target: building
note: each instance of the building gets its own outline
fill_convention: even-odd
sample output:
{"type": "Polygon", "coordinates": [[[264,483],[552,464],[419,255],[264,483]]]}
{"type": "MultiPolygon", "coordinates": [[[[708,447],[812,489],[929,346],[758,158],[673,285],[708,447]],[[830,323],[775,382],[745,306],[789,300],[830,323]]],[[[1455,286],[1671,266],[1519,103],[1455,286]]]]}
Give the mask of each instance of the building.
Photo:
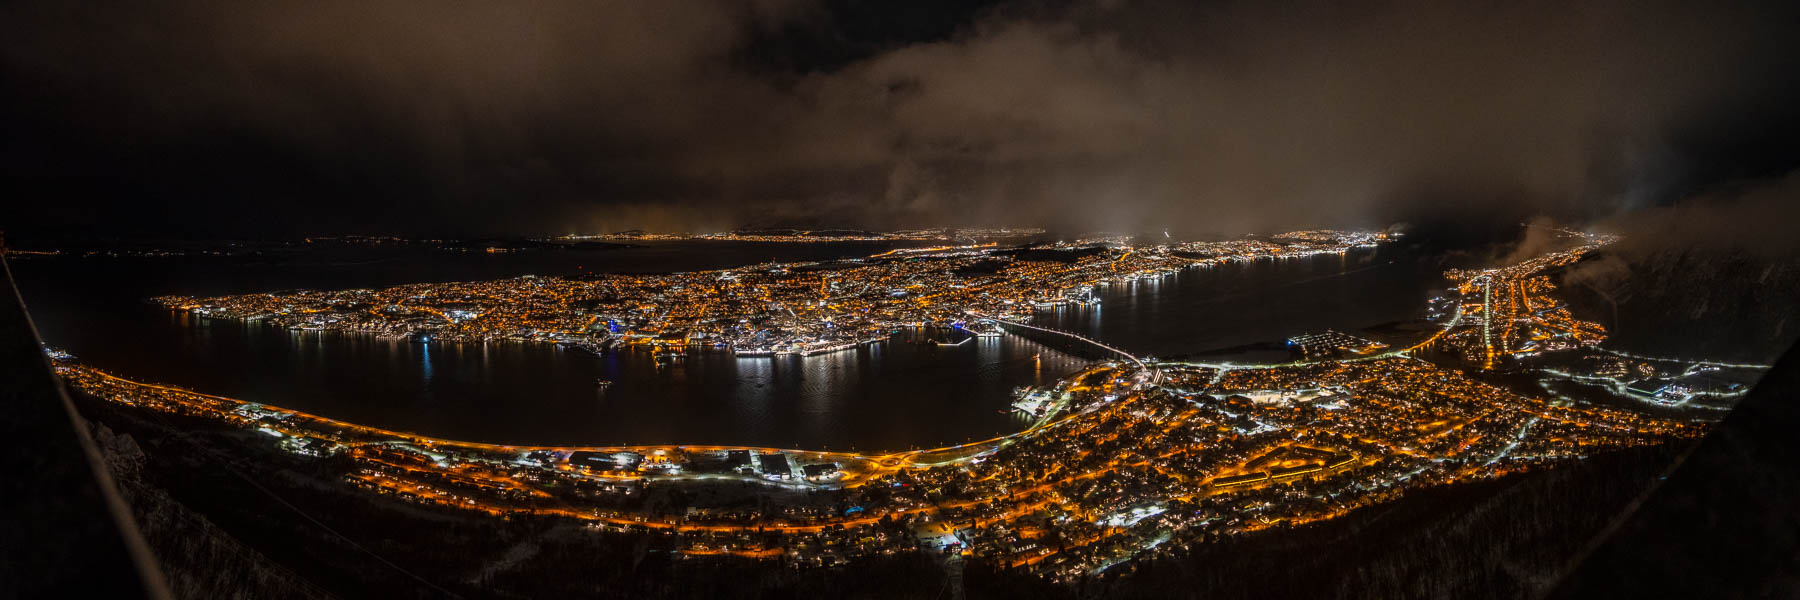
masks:
{"type": "Polygon", "coordinates": [[[793,475],[791,465],[787,456],[783,452],[758,455],[760,471],[767,477],[782,479],[791,479],[793,475]]]}
{"type": "Polygon", "coordinates": [[[1627,386],[1627,391],[1632,394],[1647,398],[1655,398],[1669,386],[1669,380],[1660,378],[1650,378],[1633,383],[1627,386]]]}
{"type": "Polygon", "coordinates": [[[1306,358],[1319,358],[1349,355],[1365,355],[1387,347],[1384,344],[1363,338],[1331,330],[1320,333],[1310,333],[1288,338],[1287,343],[1292,350],[1306,358]]]}
{"type": "Polygon", "coordinates": [[[751,452],[748,450],[731,450],[727,452],[726,459],[727,464],[734,469],[751,466],[751,452]]]}
{"type": "Polygon", "coordinates": [[[627,452],[608,453],[589,451],[577,451],[570,454],[568,463],[572,466],[598,472],[635,471],[642,460],[642,456],[635,453],[627,452]]]}
{"type": "Polygon", "coordinates": [[[1269,479],[1269,474],[1262,472],[1218,478],[1213,481],[1212,485],[1215,487],[1232,487],[1262,482],[1269,479]]]}
{"type": "Polygon", "coordinates": [[[814,480],[833,476],[838,473],[838,465],[835,463],[821,463],[806,465],[802,468],[805,477],[810,480],[814,480]]]}

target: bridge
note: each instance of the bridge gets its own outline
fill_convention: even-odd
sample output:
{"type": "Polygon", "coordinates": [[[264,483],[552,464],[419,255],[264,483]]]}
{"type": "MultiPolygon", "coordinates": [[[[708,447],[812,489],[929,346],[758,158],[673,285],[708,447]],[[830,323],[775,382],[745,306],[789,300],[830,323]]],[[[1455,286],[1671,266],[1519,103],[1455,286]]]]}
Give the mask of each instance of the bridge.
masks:
{"type": "Polygon", "coordinates": [[[1068,331],[1037,326],[1010,320],[1002,319],[978,314],[974,314],[975,317],[991,321],[1003,327],[1010,326],[1033,330],[1069,338],[1093,346],[1109,353],[1116,354],[1131,362],[1141,369],[1148,369],[1147,365],[1139,358],[1121,349],[1106,344],[1083,335],[1068,331]]]}

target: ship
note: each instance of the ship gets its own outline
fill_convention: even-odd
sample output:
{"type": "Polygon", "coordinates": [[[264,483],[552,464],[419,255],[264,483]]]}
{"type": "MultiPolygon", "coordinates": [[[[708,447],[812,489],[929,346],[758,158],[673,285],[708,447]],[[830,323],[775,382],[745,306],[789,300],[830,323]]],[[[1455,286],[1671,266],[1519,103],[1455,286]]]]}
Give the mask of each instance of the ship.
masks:
{"type": "Polygon", "coordinates": [[[681,351],[669,349],[659,349],[652,354],[656,364],[663,365],[673,363],[678,361],[685,357],[685,354],[681,351]]]}
{"type": "Polygon", "coordinates": [[[999,326],[991,321],[977,321],[964,324],[963,329],[973,334],[977,337],[987,338],[996,337],[1001,337],[1003,333],[999,326]]]}

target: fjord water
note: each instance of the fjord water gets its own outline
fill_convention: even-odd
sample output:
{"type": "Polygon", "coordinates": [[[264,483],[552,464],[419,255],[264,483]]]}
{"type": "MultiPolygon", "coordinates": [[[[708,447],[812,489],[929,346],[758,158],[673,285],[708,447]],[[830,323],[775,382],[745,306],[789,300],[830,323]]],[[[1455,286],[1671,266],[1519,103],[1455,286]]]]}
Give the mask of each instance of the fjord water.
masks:
{"type": "Polygon", "coordinates": [[[1067,305],[1038,313],[1037,325],[1082,333],[1138,355],[1164,358],[1187,357],[1205,361],[1275,362],[1292,360],[1280,342],[1297,334],[1334,329],[1348,331],[1419,317],[1431,296],[1441,294],[1447,282],[1442,276],[1446,263],[1438,256],[1415,248],[1387,246],[1346,253],[1289,259],[1269,259],[1190,269],[1175,276],[1112,284],[1099,289],[1099,305],[1067,305]]]}
{"type": "MultiPolygon", "coordinates": [[[[417,344],[354,334],[285,331],[263,324],[188,317],[145,301],[160,294],[228,294],[303,288],[343,289],[428,281],[478,280],[532,274],[689,271],[758,263],[870,255],[890,247],[882,244],[769,244],[684,242],[605,250],[538,250],[496,255],[400,247],[247,256],[136,258],[65,257],[16,261],[14,275],[46,342],[123,376],[302,410],[339,419],[465,441],[548,445],[706,443],[829,449],[898,449],[956,443],[1018,430],[1024,422],[1006,410],[1014,387],[1050,383],[1086,362],[1015,336],[942,346],[901,335],[885,343],[816,357],[738,358],[719,352],[694,352],[679,366],[658,367],[647,353],[622,352],[597,358],[542,343],[417,344]],[[596,379],[615,382],[602,390],[596,379]]],[[[1284,261],[1262,261],[1186,271],[1175,277],[1104,287],[1099,307],[1061,309],[1039,315],[1038,322],[1085,332],[1136,353],[1167,356],[1266,342],[1325,327],[1349,330],[1417,316],[1444,266],[1414,250],[1395,247],[1284,261]]]]}

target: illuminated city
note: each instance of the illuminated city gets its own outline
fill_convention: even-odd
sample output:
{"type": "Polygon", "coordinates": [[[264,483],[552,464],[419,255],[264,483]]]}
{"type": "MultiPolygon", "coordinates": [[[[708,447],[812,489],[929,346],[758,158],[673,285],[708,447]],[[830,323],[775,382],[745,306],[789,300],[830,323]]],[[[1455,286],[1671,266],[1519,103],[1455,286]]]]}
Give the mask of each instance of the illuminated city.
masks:
{"type": "Polygon", "coordinates": [[[1039,252],[1054,258],[1031,260],[1032,252],[981,245],[898,249],[865,258],[823,263],[775,263],[717,271],[660,275],[603,275],[588,279],[526,277],[501,281],[411,285],[379,290],[309,291],[210,298],[160,297],[161,304],[198,316],[269,322],[290,329],[350,331],[418,340],[475,341],[519,339],[566,343],[597,353],[618,346],[651,348],[672,361],[690,346],[720,346],[740,355],[816,355],[878,341],[895,328],[947,323],[972,335],[998,335],[992,320],[1010,321],[1035,309],[1094,302],[1096,287],[1171,276],[1180,270],[1244,261],[1306,257],[1377,245],[1390,234],[1310,231],[1229,242],[1197,242],[1140,248],[1105,239],[1083,239],[1055,244],[1055,250],[1085,249],[1081,252],[1039,252]]]}
{"type": "MultiPolygon", "coordinates": [[[[1148,361],[1128,355],[1098,362],[1045,389],[1023,392],[1017,407],[1036,419],[1029,428],[1000,438],[942,448],[869,454],[732,446],[531,447],[469,443],[377,429],[277,407],[119,378],[62,357],[58,369],[71,384],[114,402],[219,421],[267,434],[270,442],[299,455],[349,457],[342,484],[411,502],[504,516],[526,514],[577,519],[598,533],[662,532],[679,554],[784,558],[801,565],[829,566],[867,555],[931,549],[981,556],[1052,580],[1069,581],[1204,534],[1227,536],[1324,520],[1398,497],[1409,489],[1500,477],[1616,449],[1700,436],[1706,424],[1523,394],[1469,374],[1521,368],[1532,358],[1570,353],[1602,358],[1594,372],[1578,376],[1542,369],[1546,379],[1603,380],[1636,390],[1654,367],[1601,352],[1602,328],[1574,318],[1558,301],[1547,275],[1613,240],[1562,230],[1569,248],[1492,269],[1450,272],[1437,331],[1400,348],[1334,333],[1309,343],[1345,345],[1330,358],[1255,366],[1148,361]],[[799,492],[780,505],[758,508],[693,506],[679,513],[630,509],[650,489],[740,480],[799,492]]],[[[833,344],[880,343],[879,329],[956,319],[957,326],[998,336],[1033,306],[1083,301],[1092,287],[1227,261],[1334,252],[1387,239],[1375,234],[1307,232],[1254,241],[1139,247],[1084,241],[1100,251],[1068,263],[1006,260],[988,275],[958,275],[998,251],[978,248],[931,249],[829,265],[780,264],[702,273],[575,280],[528,278],[491,282],[205,299],[162,298],[163,304],[200,315],[476,343],[499,335],[612,348],[608,342],[680,353],[682,346],[719,344],[748,355],[829,351],[833,344]]],[[[1681,396],[1665,385],[1649,395],[1662,403],[1681,396]]],[[[1699,363],[1677,377],[1729,367],[1699,363]]]]}
{"type": "Polygon", "coordinates": [[[0,438],[0,598],[1105,600],[1797,598],[1800,594],[1800,138],[1800,1],[1426,2],[1047,0],[753,0],[460,2],[289,0],[116,3],[14,0],[0,13],[0,438]]]}

